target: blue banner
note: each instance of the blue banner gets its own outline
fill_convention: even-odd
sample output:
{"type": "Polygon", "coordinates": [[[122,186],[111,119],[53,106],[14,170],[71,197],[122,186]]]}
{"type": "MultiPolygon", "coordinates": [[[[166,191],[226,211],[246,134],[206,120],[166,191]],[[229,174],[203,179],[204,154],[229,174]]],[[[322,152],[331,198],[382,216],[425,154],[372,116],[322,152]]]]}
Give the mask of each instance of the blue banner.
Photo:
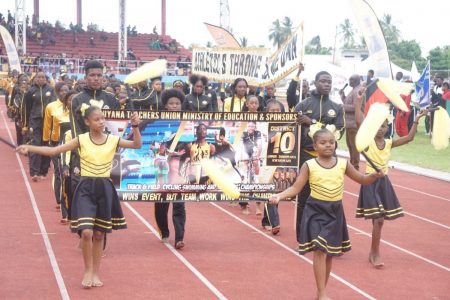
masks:
{"type": "Polygon", "coordinates": [[[424,108],[430,105],[430,63],[428,62],[422,73],[421,77],[420,78],[416,83],[415,88],[416,89],[417,101],[420,107],[424,108]]]}

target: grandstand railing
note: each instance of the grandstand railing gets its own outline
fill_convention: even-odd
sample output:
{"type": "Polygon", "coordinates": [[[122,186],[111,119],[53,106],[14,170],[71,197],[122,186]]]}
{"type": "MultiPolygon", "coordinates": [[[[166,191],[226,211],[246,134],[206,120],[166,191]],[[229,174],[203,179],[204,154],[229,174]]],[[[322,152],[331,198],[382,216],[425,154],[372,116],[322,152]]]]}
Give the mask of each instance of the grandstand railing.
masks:
{"type": "MultiPolygon", "coordinates": [[[[29,73],[37,72],[38,70],[42,70],[48,74],[55,73],[58,75],[65,73],[79,74],[84,72],[84,63],[89,59],[61,57],[42,57],[38,58],[29,56],[23,56],[25,57],[20,57],[22,70],[29,73]]],[[[122,60],[122,61],[106,59],[97,59],[104,64],[106,73],[111,74],[128,74],[133,71],[141,65],[150,61],[134,60],[122,60]]],[[[168,61],[167,75],[177,75],[181,76],[186,75],[191,66],[191,62],[185,61],[168,61]]],[[[7,72],[9,71],[8,58],[5,54],[4,56],[0,56],[0,71],[7,72]]]]}

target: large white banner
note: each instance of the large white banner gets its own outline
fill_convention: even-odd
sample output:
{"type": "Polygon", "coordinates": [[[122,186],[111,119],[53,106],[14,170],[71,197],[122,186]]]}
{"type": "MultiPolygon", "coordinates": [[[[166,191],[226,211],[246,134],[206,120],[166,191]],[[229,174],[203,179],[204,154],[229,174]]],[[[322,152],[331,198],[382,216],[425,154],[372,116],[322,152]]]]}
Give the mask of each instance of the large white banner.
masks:
{"type": "Polygon", "coordinates": [[[4,44],[6,49],[9,62],[10,70],[17,70],[20,74],[21,72],[20,60],[13,40],[10,34],[7,29],[3,26],[0,25],[0,33],[4,44]]]}
{"type": "Polygon", "coordinates": [[[265,86],[277,82],[286,76],[298,67],[303,58],[303,26],[300,26],[283,45],[275,53],[271,54],[268,49],[260,48],[193,48],[192,73],[207,76],[210,80],[222,82],[233,82],[236,78],[241,77],[245,78],[250,85],[265,86]]]}
{"type": "Polygon", "coordinates": [[[384,35],[376,15],[373,10],[367,2],[363,0],[350,0],[351,7],[353,8],[358,25],[358,28],[362,33],[371,57],[372,57],[373,63],[371,67],[374,71],[376,77],[392,79],[392,73],[388,51],[384,35]]]}

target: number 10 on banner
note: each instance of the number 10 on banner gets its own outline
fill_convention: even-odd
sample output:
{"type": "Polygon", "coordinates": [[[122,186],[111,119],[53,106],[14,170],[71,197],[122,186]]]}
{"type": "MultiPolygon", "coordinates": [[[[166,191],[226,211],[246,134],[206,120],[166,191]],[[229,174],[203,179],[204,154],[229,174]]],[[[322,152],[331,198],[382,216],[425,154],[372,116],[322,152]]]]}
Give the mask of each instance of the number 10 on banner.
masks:
{"type": "Polygon", "coordinates": [[[283,154],[291,154],[295,147],[296,141],[296,140],[295,136],[293,132],[277,132],[274,137],[273,136],[274,140],[273,154],[279,154],[280,152],[283,154]]]}
{"type": "Polygon", "coordinates": [[[267,166],[285,166],[298,167],[299,147],[299,140],[297,132],[297,126],[288,126],[284,123],[270,123],[268,132],[269,134],[269,138],[267,150],[267,166]]]}

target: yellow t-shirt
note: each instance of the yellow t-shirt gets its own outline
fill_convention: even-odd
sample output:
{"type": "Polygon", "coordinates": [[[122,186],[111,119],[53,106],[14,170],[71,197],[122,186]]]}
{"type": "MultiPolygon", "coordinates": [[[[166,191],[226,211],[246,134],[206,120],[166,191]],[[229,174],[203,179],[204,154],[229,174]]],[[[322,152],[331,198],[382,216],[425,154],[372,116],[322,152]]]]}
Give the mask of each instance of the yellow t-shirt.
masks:
{"type": "Polygon", "coordinates": [[[110,177],[110,173],[112,168],[112,163],[120,138],[116,136],[108,134],[105,142],[99,145],[92,142],[89,132],[78,135],[80,149],[79,152],[80,158],[81,176],[94,177],[110,177]]]}
{"type": "Polygon", "coordinates": [[[245,97],[244,97],[240,99],[239,98],[235,96],[234,98],[233,109],[231,106],[233,97],[226,98],[224,102],[224,112],[241,112],[244,106],[246,99],[245,97]]]}
{"type": "Polygon", "coordinates": [[[64,111],[64,103],[59,99],[55,101],[48,104],[45,109],[43,131],[43,141],[47,141],[51,140],[56,142],[59,141],[60,135],[60,121],[65,121],[65,120],[69,121],[69,110],[64,111]]]}
{"type": "Polygon", "coordinates": [[[306,162],[308,166],[309,170],[309,182],[311,189],[311,197],[319,200],[328,201],[337,201],[343,199],[343,191],[344,177],[346,170],[347,164],[347,160],[339,158],[337,158],[337,162],[333,167],[329,168],[322,167],[317,161],[317,159],[311,159],[306,162]]]}
{"type": "MultiPolygon", "coordinates": [[[[384,148],[380,150],[377,146],[375,140],[370,144],[367,151],[364,151],[367,155],[382,172],[387,176],[388,170],[388,163],[390,158],[392,145],[392,139],[385,139],[385,144],[384,148]]],[[[366,174],[375,173],[377,172],[369,165],[371,164],[366,164],[366,174]]]]}

